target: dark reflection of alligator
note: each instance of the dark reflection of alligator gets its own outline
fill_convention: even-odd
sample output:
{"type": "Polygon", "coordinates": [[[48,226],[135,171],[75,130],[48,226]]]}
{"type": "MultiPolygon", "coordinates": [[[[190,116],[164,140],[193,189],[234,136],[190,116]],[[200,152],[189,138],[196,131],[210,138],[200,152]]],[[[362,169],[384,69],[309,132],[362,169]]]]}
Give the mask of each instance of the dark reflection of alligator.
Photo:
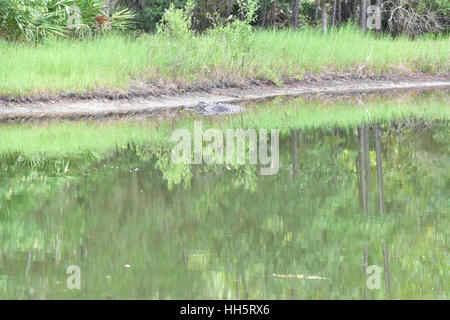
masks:
{"type": "Polygon", "coordinates": [[[200,114],[207,115],[213,115],[230,114],[239,113],[245,111],[245,109],[239,106],[227,104],[218,103],[204,102],[199,102],[193,105],[188,105],[184,107],[187,110],[196,112],[200,114]]]}

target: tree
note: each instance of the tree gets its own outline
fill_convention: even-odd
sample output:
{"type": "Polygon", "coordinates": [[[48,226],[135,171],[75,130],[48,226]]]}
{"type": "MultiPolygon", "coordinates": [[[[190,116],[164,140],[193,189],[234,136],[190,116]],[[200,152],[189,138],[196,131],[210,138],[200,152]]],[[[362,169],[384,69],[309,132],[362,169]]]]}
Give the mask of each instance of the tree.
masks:
{"type": "Polygon", "coordinates": [[[448,29],[448,18],[450,11],[450,2],[447,0],[443,1],[437,0],[425,0],[421,1],[405,0],[385,0],[382,7],[389,12],[389,16],[387,22],[389,29],[394,36],[396,36],[400,34],[407,35],[413,38],[421,34],[429,32],[437,33],[448,29]]]}
{"type": "Polygon", "coordinates": [[[299,0],[294,0],[292,12],[292,24],[293,28],[297,28],[298,27],[298,23],[299,5],[299,0]]]}
{"type": "Polygon", "coordinates": [[[319,26],[318,25],[318,21],[319,7],[319,0],[315,0],[315,27],[319,26]]]}
{"type": "Polygon", "coordinates": [[[327,32],[327,7],[326,9],[327,0],[322,0],[322,11],[321,9],[322,17],[322,26],[323,34],[326,34],[327,32]]]}
{"type": "Polygon", "coordinates": [[[332,16],[332,26],[334,27],[336,26],[336,22],[337,6],[337,0],[335,0],[333,1],[332,16]]]}
{"type": "Polygon", "coordinates": [[[360,3],[359,22],[359,24],[362,30],[366,30],[367,20],[367,0],[361,0],[360,3]]]}
{"type": "MultiPolygon", "coordinates": [[[[231,14],[232,5],[233,0],[226,0],[225,3],[225,15],[227,19],[231,14]]],[[[266,1],[265,3],[267,4],[267,0],[266,1]]]]}
{"type": "Polygon", "coordinates": [[[375,129],[376,154],[377,177],[378,179],[378,190],[379,208],[380,214],[383,215],[384,211],[384,188],[383,175],[382,156],[381,133],[381,129],[379,124],[376,124],[375,129]]]}
{"type": "Polygon", "coordinates": [[[342,4],[341,0],[337,0],[338,2],[338,19],[337,23],[339,29],[340,28],[342,20],[342,4]]]}
{"type": "Polygon", "coordinates": [[[262,15],[261,20],[261,25],[264,29],[266,20],[267,12],[268,0],[265,0],[264,3],[262,15]]]}

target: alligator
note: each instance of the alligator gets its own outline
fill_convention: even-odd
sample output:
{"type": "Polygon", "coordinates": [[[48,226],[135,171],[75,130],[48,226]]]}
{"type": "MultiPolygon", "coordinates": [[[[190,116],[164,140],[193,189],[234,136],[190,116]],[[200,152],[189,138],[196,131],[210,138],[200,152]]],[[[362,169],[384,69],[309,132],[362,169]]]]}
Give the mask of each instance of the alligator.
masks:
{"type": "Polygon", "coordinates": [[[243,112],[246,110],[239,106],[235,105],[218,103],[204,102],[199,102],[193,105],[188,105],[184,107],[184,109],[198,113],[204,115],[212,115],[233,114],[243,112]]]}

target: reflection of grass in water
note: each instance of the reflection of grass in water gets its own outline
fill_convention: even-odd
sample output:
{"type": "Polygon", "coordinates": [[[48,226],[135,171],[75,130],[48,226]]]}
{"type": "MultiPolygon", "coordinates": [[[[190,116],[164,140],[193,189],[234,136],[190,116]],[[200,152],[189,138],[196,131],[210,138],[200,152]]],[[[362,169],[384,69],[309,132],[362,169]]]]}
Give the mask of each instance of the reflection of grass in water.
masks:
{"type": "MultiPolygon", "coordinates": [[[[308,131],[300,133],[300,143],[302,166],[297,180],[293,183],[289,157],[291,153],[289,146],[281,149],[282,168],[275,179],[258,180],[258,188],[250,194],[243,189],[233,189],[228,174],[219,174],[212,179],[206,174],[197,175],[191,188],[176,187],[168,191],[161,176],[153,167],[153,163],[132,151],[120,153],[98,167],[100,171],[90,170],[87,178],[78,172],[81,182],[48,197],[50,203],[32,205],[29,200],[15,201],[11,218],[4,224],[21,221],[30,240],[43,235],[44,247],[48,252],[55,253],[56,239],[61,239],[62,264],[58,269],[52,259],[46,260],[41,269],[24,278],[25,260],[20,260],[23,265],[14,265],[17,274],[5,297],[28,298],[26,294],[14,292],[18,287],[35,288],[36,298],[155,298],[167,299],[236,298],[236,290],[243,299],[247,291],[250,299],[274,299],[361,298],[365,282],[360,270],[364,249],[368,246],[369,264],[383,265],[382,242],[386,242],[391,254],[392,298],[439,298],[439,291],[449,291],[443,268],[448,259],[445,249],[447,234],[445,210],[448,198],[444,194],[445,179],[439,179],[441,166],[426,166],[412,161],[417,153],[436,164],[436,154],[427,152],[418,139],[410,143],[401,143],[409,134],[385,136],[383,142],[388,156],[383,163],[387,175],[385,187],[390,210],[381,218],[376,211],[376,186],[372,184],[372,216],[363,215],[358,201],[356,172],[353,167],[357,152],[353,135],[342,130],[343,147],[335,148],[322,137],[311,137],[308,131]],[[65,290],[65,267],[71,264],[81,265],[83,290],[75,293],[65,290]],[[283,279],[273,278],[272,273],[291,274],[317,274],[330,278],[333,282],[321,282],[317,280],[283,279]],[[410,173],[398,164],[418,168],[413,176],[419,188],[407,188],[410,173]],[[139,172],[112,169],[113,164],[122,167],[136,166],[140,168],[139,172]],[[337,186],[330,185],[330,177],[337,174],[337,186]],[[84,248],[88,248],[88,257],[82,255],[84,248]],[[398,180],[406,187],[396,188],[398,180]]],[[[24,242],[22,247],[30,252],[30,244],[19,234],[11,240],[3,239],[4,243],[24,242]]],[[[384,277],[381,290],[368,291],[369,298],[384,298],[384,277]]],[[[270,107],[278,115],[283,108],[292,109],[276,100],[270,107]]],[[[281,143],[290,142],[290,137],[284,136],[281,143]]],[[[11,261],[14,255],[10,249],[7,256],[11,261]]],[[[239,126],[239,115],[232,125],[239,126]]],[[[126,130],[133,130],[132,126],[127,124],[126,130]]],[[[376,174],[372,166],[372,178],[376,174]]]]}
{"type": "MultiPolygon", "coordinates": [[[[205,175],[200,175],[194,187],[187,189],[177,188],[170,192],[161,185],[161,177],[151,171],[149,163],[140,165],[143,174],[133,174],[125,178],[114,171],[105,169],[100,180],[90,178],[78,188],[62,193],[67,197],[76,189],[78,194],[90,200],[80,204],[75,201],[54,201],[45,211],[46,220],[40,224],[32,214],[20,218],[36,231],[44,229],[50,234],[59,233],[64,245],[62,266],[77,264],[82,266],[84,291],[78,293],[80,298],[105,298],[107,294],[115,298],[228,298],[235,299],[237,280],[241,299],[245,296],[245,290],[249,290],[249,298],[274,299],[361,298],[361,290],[366,285],[359,269],[365,246],[369,247],[369,263],[383,266],[382,241],[388,242],[392,258],[391,270],[394,298],[418,298],[417,293],[422,291],[422,297],[436,297],[429,284],[440,290],[448,288],[443,274],[434,275],[430,270],[447,262],[443,246],[447,230],[442,220],[447,198],[441,196],[430,200],[436,183],[429,185],[422,180],[420,185],[423,189],[409,190],[400,199],[416,199],[413,207],[404,202],[406,207],[393,210],[382,218],[374,211],[370,217],[363,216],[356,197],[357,181],[347,162],[354,162],[354,157],[336,165],[337,172],[346,182],[331,191],[328,172],[317,171],[317,167],[326,167],[331,156],[336,155],[329,146],[320,146],[322,139],[316,139],[305,149],[317,151],[304,156],[302,171],[308,179],[300,178],[298,182],[310,181],[301,193],[297,187],[290,187],[292,178],[288,163],[281,171],[277,181],[260,181],[260,188],[251,194],[230,188],[229,179],[224,175],[219,175],[213,181],[205,175]],[[331,278],[331,283],[314,280],[284,279],[272,278],[273,273],[293,274],[300,273],[317,274],[331,278]],[[80,240],[89,248],[89,257],[85,259],[74,253],[80,240]],[[423,207],[437,212],[437,217],[426,222],[423,207]],[[434,225],[430,238],[424,241],[421,236],[426,226],[434,225]],[[133,192],[142,188],[145,193],[133,192]],[[54,229],[47,229],[52,225],[59,226],[54,229]],[[90,188],[99,189],[94,194],[90,188]],[[326,197],[318,199],[325,192],[326,197]],[[425,260],[421,257],[427,252],[425,260]]],[[[51,290],[44,291],[38,284],[35,290],[45,297],[74,298],[63,286],[51,286],[51,290]]],[[[395,169],[395,160],[384,165],[394,178],[403,179],[405,170],[395,169]]],[[[381,290],[368,291],[369,298],[384,298],[384,277],[381,290]]],[[[111,161],[116,164],[129,163],[128,158],[119,156],[111,161]]],[[[415,152],[415,148],[409,144],[401,153],[410,155],[415,152]]],[[[399,202],[397,196],[405,190],[392,190],[392,198],[399,202]]],[[[390,155],[400,143],[386,144],[391,147],[387,151],[390,155]]],[[[48,261],[44,274],[51,272],[52,262],[48,261]]],[[[54,280],[66,279],[62,271],[60,276],[52,276],[54,280]]],[[[397,137],[392,136],[385,139],[395,142],[397,137]]],[[[431,169],[423,169],[420,178],[431,169]]],[[[37,283],[38,275],[34,274],[32,280],[37,283]]],[[[390,188],[391,177],[387,182],[386,188],[390,188]]],[[[374,187],[372,197],[377,195],[374,187]]]]}
{"type": "Polygon", "coordinates": [[[339,99],[333,102],[321,102],[317,100],[310,103],[300,99],[287,100],[283,98],[276,99],[268,103],[264,108],[256,106],[254,109],[255,113],[244,117],[244,127],[265,128],[276,128],[288,130],[295,128],[302,129],[330,127],[355,127],[361,124],[372,121],[381,122],[411,118],[420,118],[426,120],[431,120],[435,119],[446,120],[450,119],[450,112],[448,106],[448,98],[442,95],[431,97],[428,94],[411,99],[391,102],[388,98],[376,99],[372,99],[362,105],[355,99],[339,99]]]}
{"type": "MultiPolygon", "coordinates": [[[[326,127],[331,126],[352,127],[369,122],[368,110],[373,121],[386,121],[397,120],[412,117],[427,120],[450,120],[450,108],[448,108],[448,98],[443,94],[438,96],[420,95],[410,99],[392,102],[387,98],[372,100],[364,103],[367,110],[354,100],[339,100],[333,104],[319,101],[308,102],[300,98],[291,100],[280,98],[264,104],[251,107],[249,112],[228,117],[212,118],[195,118],[204,121],[203,128],[212,127],[220,129],[237,128],[263,128],[268,129],[277,128],[282,129],[282,133],[291,128],[305,129],[315,127],[326,127]]],[[[192,130],[193,126],[193,119],[186,117],[176,122],[164,122],[157,125],[153,122],[122,121],[113,123],[75,122],[68,122],[44,125],[23,124],[5,125],[0,125],[0,153],[17,152],[26,155],[44,153],[49,156],[60,156],[77,154],[88,151],[100,153],[117,148],[125,147],[129,143],[140,145],[146,143],[167,144],[174,129],[183,127],[192,130]]]]}
{"type": "Polygon", "coordinates": [[[56,156],[68,154],[77,154],[85,151],[102,152],[109,150],[115,146],[123,146],[130,142],[138,143],[149,140],[155,133],[155,128],[150,126],[144,126],[137,123],[133,123],[124,122],[112,124],[100,124],[80,122],[73,123],[67,122],[65,123],[57,123],[45,125],[35,125],[31,124],[21,125],[3,125],[0,131],[0,148],[1,152],[18,152],[26,154],[43,153],[56,156]]]}

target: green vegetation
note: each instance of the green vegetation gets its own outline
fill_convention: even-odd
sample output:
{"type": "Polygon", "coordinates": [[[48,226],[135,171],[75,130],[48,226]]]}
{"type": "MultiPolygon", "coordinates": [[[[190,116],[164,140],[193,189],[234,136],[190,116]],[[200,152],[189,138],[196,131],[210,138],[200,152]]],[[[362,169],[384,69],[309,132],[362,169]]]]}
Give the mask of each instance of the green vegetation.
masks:
{"type": "Polygon", "coordinates": [[[251,22],[252,26],[264,28],[284,28],[288,27],[299,28],[321,25],[325,33],[328,28],[338,28],[347,23],[358,24],[361,29],[367,31],[369,21],[374,23],[374,18],[370,13],[366,14],[368,5],[383,6],[375,18],[380,24],[375,29],[395,36],[402,35],[413,37],[426,33],[448,32],[448,23],[447,18],[450,11],[450,3],[446,0],[392,0],[388,1],[376,0],[211,0],[205,1],[191,0],[0,0],[0,35],[16,40],[41,41],[50,37],[85,37],[94,31],[104,31],[110,27],[128,30],[136,29],[147,32],[155,31],[169,8],[176,9],[191,8],[188,13],[193,31],[202,32],[209,28],[229,23],[231,21],[244,20],[249,9],[255,13],[251,22]],[[108,17],[107,24],[95,25],[98,17],[108,17]],[[76,14],[80,17],[75,24],[67,22],[69,16],[73,18],[76,14]]]}
{"type": "Polygon", "coordinates": [[[445,299],[449,288],[447,264],[449,242],[448,125],[424,124],[418,121],[391,126],[381,125],[382,160],[384,175],[384,210],[381,214],[378,206],[377,165],[374,135],[370,129],[369,162],[366,175],[370,174],[370,184],[365,188],[371,203],[366,213],[358,200],[361,194],[359,164],[361,138],[352,129],[330,128],[286,131],[280,140],[280,171],[276,176],[262,177],[257,175],[255,166],[246,165],[229,169],[193,165],[190,188],[178,184],[169,190],[163,176],[155,166],[161,155],[133,147],[119,150],[94,163],[87,152],[78,158],[71,155],[68,172],[58,173],[56,169],[65,167],[62,161],[54,167],[33,165],[14,155],[2,156],[0,163],[0,224],[2,255],[0,262],[0,296],[5,299],[329,299],[445,299]],[[367,290],[363,269],[365,256],[368,264],[380,266],[383,270],[380,290],[367,290]],[[82,269],[82,290],[66,290],[66,267],[77,264],[82,269]],[[272,275],[317,275],[331,280],[307,280],[277,277],[272,275]]]}
{"type": "MultiPolygon", "coordinates": [[[[371,32],[365,33],[351,23],[337,25],[324,34],[306,23],[312,24],[311,19],[306,19],[301,29],[254,28],[261,22],[261,3],[255,0],[237,2],[223,12],[216,7],[201,7],[197,1],[176,1],[169,6],[164,0],[157,5],[166,9],[154,27],[158,32],[147,34],[134,30],[135,17],[133,10],[144,13],[147,9],[136,7],[131,1],[123,1],[119,4],[97,0],[60,0],[37,0],[25,3],[21,0],[0,0],[0,97],[55,95],[62,93],[79,93],[112,90],[146,89],[156,87],[184,89],[237,85],[253,80],[267,80],[281,86],[284,79],[301,79],[307,74],[346,74],[350,76],[373,75],[408,75],[416,73],[440,74],[445,75],[449,73],[450,40],[445,33],[424,35],[414,40],[406,37],[393,38],[389,35],[371,32]],[[75,4],[78,11],[75,17],[73,12],[75,4]],[[201,8],[205,10],[199,18],[198,13],[201,8]],[[124,5],[134,8],[128,10],[124,5]]],[[[300,13],[311,16],[311,3],[303,3],[300,13]]],[[[436,2],[434,8],[440,12],[447,10],[443,4],[436,2]]]]}
{"type": "Polygon", "coordinates": [[[450,42],[447,37],[432,39],[424,38],[413,41],[405,38],[376,37],[370,34],[364,35],[352,27],[343,28],[330,32],[325,36],[313,29],[293,30],[274,30],[256,31],[244,34],[237,27],[214,30],[203,35],[174,38],[163,33],[132,38],[113,34],[87,41],[71,40],[57,40],[35,47],[30,45],[0,41],[0,96],[32,95],[46,93],[98,91],[104,89],[128,89],[133,86],[146,85],[183,88],[238,84],[251,79],[264,79],[279,84],[286,78],[300,79],[307,73],[324,73],[347,72],[353,75],[358,73],[381,74],[408,74],[412,72],[449,73],[449,62],[450,42]]]}
{"type": "MultiPolygon", "coordinates": [[[[448,107],[448,96],[444,93],[435,95],[425,94],[411,95],[407,97],[402,96],[393,102],[385,98],[376,98],[364,102],[367,110],[359,103],[345,99],[336,101],[332,104],[325,101],[309,101],[299,98],[291,100],[281,97],[264,104],[249,104],[244,106],[250,110],[245,113],[223,118],[202,118],[205,128],[209,126],[220,129],[239,128],[269,129],[274,128],[281,129],[281,133],[288,133],[292,128],[303,129],[322,127],[355,127],[363,123],[391,121],[410,118],[416,118],[426,120],[450,120],[450,111],[448,107]]],[[[127,144],[141,145],[150,143],[155,146],[168,145],[171,134],[175,128],[182,128],[193,129],[193,121],[197,118],[187,115],[175,121],[155,122],[151,121],[147,122],[125,121],[100,123],[70,122],[50,124],[24,124],[0,125],[0,154],[17,153],[28,157],[41,154],[48,156],[61,157],[89,152],[94,152],[100,154],[120,148],[127,148],[127,144]]]]}
{"type": "Polygon", "coordinates": [[[362,99],[367,109],[353,100],[344,99],[336,101],[277,98],[263,104],[247,103],[248,112],[228,117],[203,117],[187,114],[174,121],[31,124],[0,125],[0,225],[2,256],[0,263],[0,294],[2,298],[37,299],[61,298],[66,299],[212,299],[325,299],[444,298],[449,289],[447,266],[448,229],[448,122],[450,118],[447,94],[410,94],[362,99]],[[172,165],[168,160],[170,134],[177,128],[192,129],[194,119],[202,119],[204,128],[281,128],[280,145],[280,170],[276,176],[260,176],[255,165],[209,166],[172,165]],[[365,290],[365,276],[360,272],[364,259],[390,273],[389,284],[382,277],[381,290],[365,290]],[[79,265],[83,273],[82,290],[68,291],[65,286],[67,265],[79,265]],[[271,276],[275,275],[318,275],[332,280],[305,280],[271,276]],[[362,145],[367,158],[364,177],[371,176],[362,189],[361,173],[362,145]],[[379,122],[381,149],[376,148],[373,122],[379,122]],[[378,168],[382,168],[385,176],[381,194],[377,185],[378,168]],[[371,203],[364,207],[359,203],[363,189],[371,203]],[[379,198],[383,201],[383,211],[379,206],[379,198]],[[366,141],[363,135],[364,129],[369,136],[366,141]]]}
{"type": "MultiPolygon", "coordinates": [[[[280,97],[264,102],[245,102],[246,112],[229,116],[205,117],[183,111],[174,119],[105,122],[0,123],[0,299],[272,299],[446,299],[450,288],[448,272],[449,225],[449,128],[450,114],[448,90],[432,92],[322,99],[280,97]],[[170,160],[175,128],[193,130],[194,120],[202,120],[203,129],[280,129],[280,169],[275,176],[259,175],[258,165],[231,163],[224,165],[198,165],[176,164],[170,160]],[[364,265],[379,265],[383,271],[380,290],[367,290],[364,265]],[[67,290],[67,266],[76,265],[82,269],[81,290],[67,290]],[[306,275],[327,279],[299,279],[306,275]]],[[[391,0],[385,4],[380,31],[368,31],[365,6],[382,1],[312,0],[207,0],[138,0],[0,0],[0,97],[37,96],[161,87],[181,90],[241,84],[263,79],[282,86],[285,79],[301,79],[308,74],[345,74],[350,77],[418,74],[449,75],[448,0],[391,0]]]]}
{"type": "Polygon", "coordinates": [[[105,1],[97,0],[0,0],[0,38],[4,37],[9,40],[36,42],[40,42],[48,38],[61,37],[84,37],[91,35],[95,32],[100,33],[111,29],[118,30],[129,30],[133,23],[135,17],[133,12],[126,8],[118,6],[114,8],[105,7],[105,1]]]}

